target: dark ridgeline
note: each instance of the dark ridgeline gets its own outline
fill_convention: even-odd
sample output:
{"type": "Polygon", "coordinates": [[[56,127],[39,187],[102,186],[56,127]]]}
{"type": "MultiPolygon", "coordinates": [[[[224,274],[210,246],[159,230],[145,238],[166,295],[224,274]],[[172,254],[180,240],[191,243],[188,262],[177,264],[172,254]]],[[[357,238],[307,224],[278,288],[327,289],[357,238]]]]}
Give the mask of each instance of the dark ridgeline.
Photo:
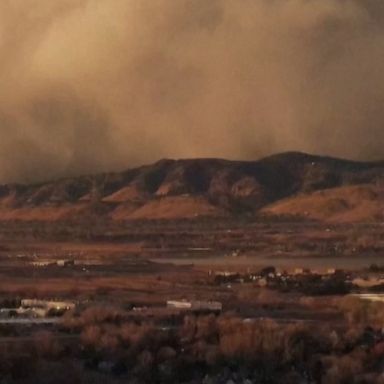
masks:
{"type": "Polygon", "coordinates": [[[384,162],[358,162],[294,152],[288,152],[267,157],[256,161],[234,161],[219,159],[203,159],[161,160],[153,164],[126,170],[122,172],[73,177],[30,185],[16,184],[0,186],[0,208],[7,210],[16,208],[57,207],[82,204],[91,209],[97,207],[98,214],[110,213],[119,206],[130,204],[136,208],[165,197],[198,198],[228,214],[254,214],[262,207],[283,198],[325,189],[354,185],[368,184],[377,186],[384,184],[384,162]]]}

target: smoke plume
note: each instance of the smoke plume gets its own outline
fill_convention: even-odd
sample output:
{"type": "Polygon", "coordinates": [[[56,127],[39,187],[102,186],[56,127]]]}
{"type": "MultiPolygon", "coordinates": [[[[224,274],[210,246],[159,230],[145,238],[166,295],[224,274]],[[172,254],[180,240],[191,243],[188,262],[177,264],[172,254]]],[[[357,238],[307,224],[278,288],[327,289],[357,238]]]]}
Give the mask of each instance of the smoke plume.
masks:
{"type": "Polygon", "coordinates": [[[383,158],[384,130],[384,2],[379,0],[89,0],[1,0],[0,8],[0,181],[29,181],[82,173],[120,169],[165,157],[217,157],[252,159],[278,151],[297,150],[367,160],[383,158]]]}

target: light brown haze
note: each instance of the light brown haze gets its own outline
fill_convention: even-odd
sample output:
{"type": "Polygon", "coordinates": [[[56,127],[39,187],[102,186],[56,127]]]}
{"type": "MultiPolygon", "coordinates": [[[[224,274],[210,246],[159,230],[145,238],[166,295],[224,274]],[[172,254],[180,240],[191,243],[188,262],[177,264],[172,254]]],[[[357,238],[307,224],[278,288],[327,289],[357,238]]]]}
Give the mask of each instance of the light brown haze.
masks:
{"type": "Polygon", "coordinates": [[[223,157],[233,159],[254,159],[277,151],[297,150],[364,160],[383,158],[384,122],[384,2],[380,0],[73,0],[1,0],[0,8],[0,182],[32,182],[62,176],[121,169],[166,157],[223,157]]]}

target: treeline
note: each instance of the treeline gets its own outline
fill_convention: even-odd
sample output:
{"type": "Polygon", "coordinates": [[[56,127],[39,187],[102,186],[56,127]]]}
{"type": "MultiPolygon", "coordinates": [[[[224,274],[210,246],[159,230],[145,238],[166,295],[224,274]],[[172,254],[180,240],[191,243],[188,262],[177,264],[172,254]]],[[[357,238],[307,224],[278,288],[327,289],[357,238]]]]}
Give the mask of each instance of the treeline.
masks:
{"type": "Polygon", "coordinates": [[[40,332],[33,335],[32,342],[21,341],[17,344],[1,344],[0,379],[8,383],[123,383],[201,383],[210,384],[231,382],[235,383],[320,383],[330,384],[343,383],[383,383],[382,367],[384,360],[384,338],[381,329],[384,317],[383,306],[367,304],[354,299],[343,299],[337,304],[345,314],[345,322],[328,326],[323,323],[280,323],[270,320],[246,320],[229,315],[187,316],[179,327],[167,328],[147,322],[139,324],[125,319],[124,313],[119,310],[104,308],[90,308],[78,316],[68,316],[64,319],[60,335],[50,332],[40,332]]]}

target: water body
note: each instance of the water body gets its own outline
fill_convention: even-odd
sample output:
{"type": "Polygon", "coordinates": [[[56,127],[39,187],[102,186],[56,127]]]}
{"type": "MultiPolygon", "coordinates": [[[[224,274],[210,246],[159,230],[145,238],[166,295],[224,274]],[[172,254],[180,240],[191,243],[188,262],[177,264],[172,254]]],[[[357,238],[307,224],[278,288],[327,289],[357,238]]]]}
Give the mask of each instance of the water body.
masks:
{"type": "Polygon", "coordinates": [[[234,267],[234,266],[257,267],[272,265],[278,268],[284,268],[288,269],[299,268],[307,268],[317,270],[325,270],[329,268],[344,269],[352,270],[366,268],[372,264],[376,264],[380,265],[384,264],[384,258],[376,256],[352,257],[338,256],[340,257],[287,257],[275,256],[249,257],[241,256],[237,257],[227,256],[201,257],[175,258],[160,258],[152,259],[151,262],[162,263],[169,263],[177,265],[183,265],[208,266],[212,265],[234,267]]]}

